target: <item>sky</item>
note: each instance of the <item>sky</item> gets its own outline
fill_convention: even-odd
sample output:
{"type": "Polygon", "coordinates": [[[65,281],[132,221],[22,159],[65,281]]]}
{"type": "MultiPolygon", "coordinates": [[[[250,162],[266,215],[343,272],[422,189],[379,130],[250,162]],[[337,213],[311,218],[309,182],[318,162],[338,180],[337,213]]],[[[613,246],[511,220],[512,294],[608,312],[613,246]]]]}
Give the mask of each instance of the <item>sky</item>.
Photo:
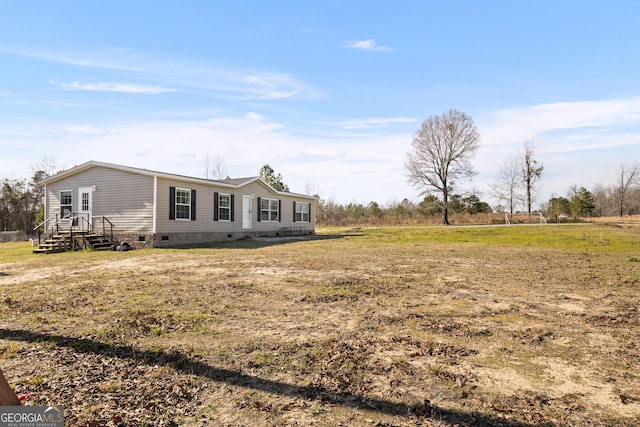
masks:
{"type": "Polygon", "coordinates": [[[322,199],[343,203],[421,201],[420,190],[408,184],[405,163],[413,137],[423,121],[455,108],[473,118],[482,140],[473,163],[477,175],[461,189],[474,192],[494,206],[490,188],[507,157],[520,154],[526,142],[534,145],[535,157],[545,167],[539,183],[538,202],[565,195],[573,184],[591,189],[597,184],[614,185],[621,164],[640,163],[640,1],[412,1],[193,1],[26,1],[4,2],[0,8],[0,178],[27,179],[44,160],[64,169],[92,160],[204,178],[206,159],[219,159],[231,177],[257,176],[263,164],[269,164],[293,192],[319,194],[322,199]]]}

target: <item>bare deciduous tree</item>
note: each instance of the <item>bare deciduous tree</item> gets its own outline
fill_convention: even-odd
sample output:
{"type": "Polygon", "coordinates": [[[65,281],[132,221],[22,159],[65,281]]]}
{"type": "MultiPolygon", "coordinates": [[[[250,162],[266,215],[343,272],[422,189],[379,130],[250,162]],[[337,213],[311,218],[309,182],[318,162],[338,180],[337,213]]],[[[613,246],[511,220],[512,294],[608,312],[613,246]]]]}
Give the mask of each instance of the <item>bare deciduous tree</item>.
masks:
{"type": "Polygon", "coordinates": [[[489,185],[493,196],[497,199],[506,203],[510,214],[513,215],[515,207],[518,203],[522,203],[522,196],[519,191],[520,185],[521,170],[519,158],[516,156],[509,156],[504,161],[499,171],[497,181],[489,185]]]}
{"type": "Polygon", "coordinates": [[[62,170],[59,168],[55,159],[47,155],[43,155],[39,163],[31,165],[32,172],[35,174],[41,170],[46,177],[51,176],[62,170]]]}
{"type": "Polygon", "coordinates": [[[619,205],[619,214],[622,218],[624,211],[624,204],[629,191],[635,184],[640,183],[640,165],[635,164],[627,168],[624,164],[621,164],[619,171],[619,180],[617,186],[617,193],[619,205]]]}
{"type": "Polygon", "coordinates": [[[530,142],[525,143],[524,152],[522,156],[521,167],[523,181],[526,198],[527,213],[531,215],[531,207],[534,196],[535,184],[540,177],[544,168],[543,165],[534,159],[534,145],[530,142]]]}
{"type": "Polygon", "coordinates": [[[480,135],[471,117],[462,112],[453,109],[439,116],[432,116],[425,120],[413,139],[412,144],[412,150],[407,154],[406,167],[408,172],[407,176],[410,183],[422,190],[422,195],[437,192],[442,195],[442,224],[449,224],[448,215],[449,196],[460,181],[471,178],[475,173],[471,164],[471,160],[479,147],[480,141],[480,135]]]}
{"type": "Polygon", "coordinates": [[[306,182],[305,185],[305,194],[310,195],[318,196],[319,198],[319,193],[317,189],[315,184],[308,182],[306,182]]]}
{"type": "Polygon", "coordinates": [[[216,156],[213,160],[208,154],[205,159],[204,172],[206,179],[223,180],[228,178],[228,173],[223,159],[219,156],[216,156]]]}
{"type": "Polygon", "coordinates": [[[595,205],[594,216],[611,216],[617,214],[617,208],[615,203],[612,203],[612,195],[615,191],[611,185],[605,185],[601,183],[598,183],[594,185],[592,192],[594,196],[594,201],[595,205]]]}

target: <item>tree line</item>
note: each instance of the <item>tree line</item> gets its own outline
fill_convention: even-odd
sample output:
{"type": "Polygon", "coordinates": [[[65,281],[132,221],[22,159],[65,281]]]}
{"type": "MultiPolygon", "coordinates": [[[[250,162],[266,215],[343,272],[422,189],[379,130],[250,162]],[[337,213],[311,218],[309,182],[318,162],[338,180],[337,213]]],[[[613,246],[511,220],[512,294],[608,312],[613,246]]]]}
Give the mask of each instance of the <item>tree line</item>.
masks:
{"type": "MultiPolygon", "coordinates": [[[[316,210],[316,224],[321,225],[362,225],[366,224],[381,225],[420,224],[437,222],[441,211],[440,202],[434,195],[429,195],[417,203],[406,198],[401,201],[390,201],[382,204],[372,201],[367,204],[352,202],[345,204],[338,203],[331,199],[327,200],[320,198],[316,210]]],[[[477,195],[472,194],[467,196],[455,194],[450,198],[448,212],[451,217],[455,218],[454,222],[461,222],[463,217],[468,221],[478,214],[491,214],[493,211],[489,204],[480,200],[477,195]]]]}
{"type": "MultiPolygon", "coordinates": [[[[406,198],[401,201],[390,201],[383,204],[373,201],[366,204],[355,202],[341,204],[331,199],[327,200],[320,198],[316,210],[316,221],[318,225],[339,226],[374,225],[441,224],[441,200],[431,193],[417,203],[406,198]]],[[[567,191],[567,196],[553,196],[548,201],[539,203],[540,211],[549,222],[574,220],[580,218],[620,216],[620,189],[614,185],[596,184],[592,190],[588,190],[584,187],[571,186],[567,191]]],[[[448,214],[450,222],[454,224],[471,223],[505,223],[505,215],[510,217],[519,213],[527,214],[526,202],[515,204],[513,213],[504,205],[491,206],[479,198],[477,194],[463,195],[454,194],[449,200],[448,214]]],[[[626,195],[623,206],[623,215],[640,215],[640,187],[635,186],[626,195]]],[[[537,217],[532,217],[531,221],[537,221],[537,217]]]]}
{"type": "Polygon", "coordinates": [[[44,219],[43,197],[44,197],[42,180],[48,175],[44,170],[36,170],[29,180],[25,179],[14,179],[6,178],[2,179],[2,184],[0,188],[0,231],[24,231],[27,235],[31,235],[35,226],[44,219]]]}

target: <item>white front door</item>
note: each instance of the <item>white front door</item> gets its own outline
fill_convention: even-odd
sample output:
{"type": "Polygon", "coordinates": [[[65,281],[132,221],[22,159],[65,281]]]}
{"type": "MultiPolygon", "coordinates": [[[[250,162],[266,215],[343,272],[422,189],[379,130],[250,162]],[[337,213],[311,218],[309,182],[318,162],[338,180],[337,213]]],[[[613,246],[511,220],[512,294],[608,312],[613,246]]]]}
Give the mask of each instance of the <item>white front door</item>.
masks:
{"type": "Polygon", "coordinates": [[[243,195],[242,210],[242,219],[243,229],[252,229],[252,201],[253,199],[251,195],[243,195]]]}
{"type": "Polygon", "coordinates": [[[81,230],[89,230],[90,226],[92,223],[92,194],[93,190],[92,187],[80,187],[78,190],[78,211],[77,227],[81,230]]]}

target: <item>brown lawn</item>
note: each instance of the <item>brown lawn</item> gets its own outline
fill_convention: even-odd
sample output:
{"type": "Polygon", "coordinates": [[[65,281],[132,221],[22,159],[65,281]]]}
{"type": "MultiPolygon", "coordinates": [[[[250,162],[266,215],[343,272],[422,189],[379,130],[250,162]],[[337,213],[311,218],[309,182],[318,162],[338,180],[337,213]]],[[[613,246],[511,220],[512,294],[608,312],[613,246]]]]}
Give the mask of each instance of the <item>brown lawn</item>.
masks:
{"type": "Polygon", "coordinates": [[[571,425],[637,425],[640,419],[640,236],[638,229],[593,225],[466,228],[326,229],[314,239],[251,240],[203,248],[31,255],[24,245],[0,244],[0,366],[19,395],[33,395],[24,402],[30,405],[64,404],[68,425],[361,426],[501,425],[508,426],[571,425]]]}

